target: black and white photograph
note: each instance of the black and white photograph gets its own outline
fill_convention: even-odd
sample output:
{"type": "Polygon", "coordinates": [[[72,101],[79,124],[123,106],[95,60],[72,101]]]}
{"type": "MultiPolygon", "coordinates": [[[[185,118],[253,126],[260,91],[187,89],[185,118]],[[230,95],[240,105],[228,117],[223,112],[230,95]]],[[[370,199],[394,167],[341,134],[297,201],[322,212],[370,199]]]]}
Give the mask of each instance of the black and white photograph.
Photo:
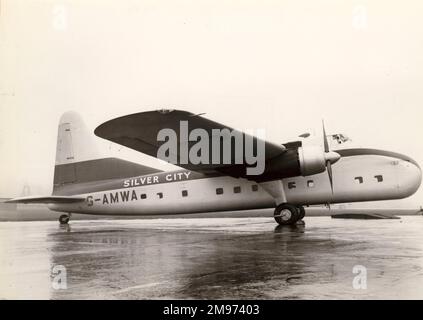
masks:
{"type": "Polygon", "coordinates": [[[338,0],[259,1],[151,0],[0,0],[0,300],[115,300],[162,301],[157,313],[162,319],[217,318],[224,316],[245,316],[252,319],[264,312],[260,301],[315,300],[423,300],[423,191],[421,187],[423,156],[423,1],[338,0]]]}

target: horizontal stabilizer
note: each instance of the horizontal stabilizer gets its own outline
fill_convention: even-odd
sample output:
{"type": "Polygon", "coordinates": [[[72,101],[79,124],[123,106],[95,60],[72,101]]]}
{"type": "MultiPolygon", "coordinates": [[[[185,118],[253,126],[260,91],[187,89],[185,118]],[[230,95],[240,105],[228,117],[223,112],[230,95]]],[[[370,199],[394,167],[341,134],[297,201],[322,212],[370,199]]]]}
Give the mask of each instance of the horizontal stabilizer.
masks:
{"type": "Polygon", "coordinates": [[[86,201],[84,197],[70,196],[31,196],[29,197],[25,197],[15,198],[4,202],[7,203],[12,203],[33,204],[57,204],[74,203],[86,201]]]}

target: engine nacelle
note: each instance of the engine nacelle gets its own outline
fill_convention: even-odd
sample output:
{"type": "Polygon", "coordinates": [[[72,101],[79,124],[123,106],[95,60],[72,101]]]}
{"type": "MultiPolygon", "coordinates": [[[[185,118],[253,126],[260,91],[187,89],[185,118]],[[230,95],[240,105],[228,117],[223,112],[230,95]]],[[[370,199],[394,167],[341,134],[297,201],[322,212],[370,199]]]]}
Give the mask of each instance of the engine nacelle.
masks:
{"type": "Polygon", "coordinates": [[[315,146],[303,146],[298,148],[298,154],[300,166],[301,175],[306,176],[320,173],[326,170],[326,160],[324,151],[321,147],[315,146]]]}
{"type": "MultiPolygon", "coordinates": [[[[266,162],[265,170],[262,175],[254,177],[254,181],[268,181],[298,176],[307,176],[324,172],[328,165],[328,161],[332,164],[338,161],[342,157],[336,152],[332,151],[324,152],[323,148],[316,146],[305,146],[290,144],[291,145],[285,144],[286,150],[278,156],[266,162]]],[[[231,167],[231,173],[233,176],[233,167],[231,167]]]]}

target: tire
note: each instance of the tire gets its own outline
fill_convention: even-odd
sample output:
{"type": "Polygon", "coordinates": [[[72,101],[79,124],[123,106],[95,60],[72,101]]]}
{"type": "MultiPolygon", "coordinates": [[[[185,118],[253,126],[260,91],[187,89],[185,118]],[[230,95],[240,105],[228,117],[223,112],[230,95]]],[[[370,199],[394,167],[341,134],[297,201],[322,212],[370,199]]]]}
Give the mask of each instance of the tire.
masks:
{"type": "Polygon", "coordinates": [[[299,220],[302,220],[305,216],[305,210],[303,206],[298,206],[299,216],[299,220]]]}
{"type": "Polygon", "coordinates": [[[275,209],[274,214],[274,218],[276,222],[280,225],[292,225],[296,223],[299,220],[300,216],[300,210],[296,206],[289,204],[285,203],[278,205],[275,209]]]}
{"type": "Polygon", "coordinates": [[[69,220],[69,216],[67,215],[62,215],[59,217],[59,221],[61,225],[63,225],[68,224],[69,220]]]}

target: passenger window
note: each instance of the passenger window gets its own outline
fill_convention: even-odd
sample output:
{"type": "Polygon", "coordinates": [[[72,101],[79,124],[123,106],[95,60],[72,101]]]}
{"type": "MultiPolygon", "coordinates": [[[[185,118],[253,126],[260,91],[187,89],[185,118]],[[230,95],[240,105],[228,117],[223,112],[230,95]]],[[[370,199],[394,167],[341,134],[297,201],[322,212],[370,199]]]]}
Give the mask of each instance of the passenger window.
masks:
{"type": "Polygon", "coordinates": [[[354,178],[356,182],[356,183],[361,184],[363,183],[363,177],[356,177],[354,178]]]}
{"type": "Polygon", "coordinates": [[[160,192],[158,193],[157,194],[160,200],[161,199],[163,198],[163,193],[160,192]]]}
{"type": "Polygon", "coordinates": [[[307,185],[309,188],[313,188],[314,186],[314,181],[313,180],[309,180],[307,181],[307,185]]]}
{"type": "Polygon", "coordinates": [[[235,186],[234,189],[234,193],[241,193],[241,187],[239,186],[235,186]]]}
{"type": "Polygon", "coordinates": [[[383,176],[381,175],[375,175],[374,177],[376,178],[377,182],[382,182],[383,180],[383,176]]]}
{"type": "Polygon", "coordinates": [[[223,194],[223,188],[217,188],[216,190],[216,194],[219,195],[223,194]]]}
{"type": "Polygon", "coordinates": [[[146,199],[147,197],[147,195],[145,194],[141,194],[140,197],[142,199],[146,199]]]}
{"type": "Polygon", "coordinates": [[[188,191],[187,190],[183,190],[182,192],[182,196],[185,197],[189,196],[188,195],[188,191]]]}
{"type": "Polygon", "coordinates": [[[252,185],[251,187],[253,192],[259,191],[258,190],[258,185],[252,185]]]}
{"type": "Polygon", "coordinates": [[[288,189],[291,189],[296,188],[296,183],[293,181],[289,182],[288,183],[288,189]]]}

